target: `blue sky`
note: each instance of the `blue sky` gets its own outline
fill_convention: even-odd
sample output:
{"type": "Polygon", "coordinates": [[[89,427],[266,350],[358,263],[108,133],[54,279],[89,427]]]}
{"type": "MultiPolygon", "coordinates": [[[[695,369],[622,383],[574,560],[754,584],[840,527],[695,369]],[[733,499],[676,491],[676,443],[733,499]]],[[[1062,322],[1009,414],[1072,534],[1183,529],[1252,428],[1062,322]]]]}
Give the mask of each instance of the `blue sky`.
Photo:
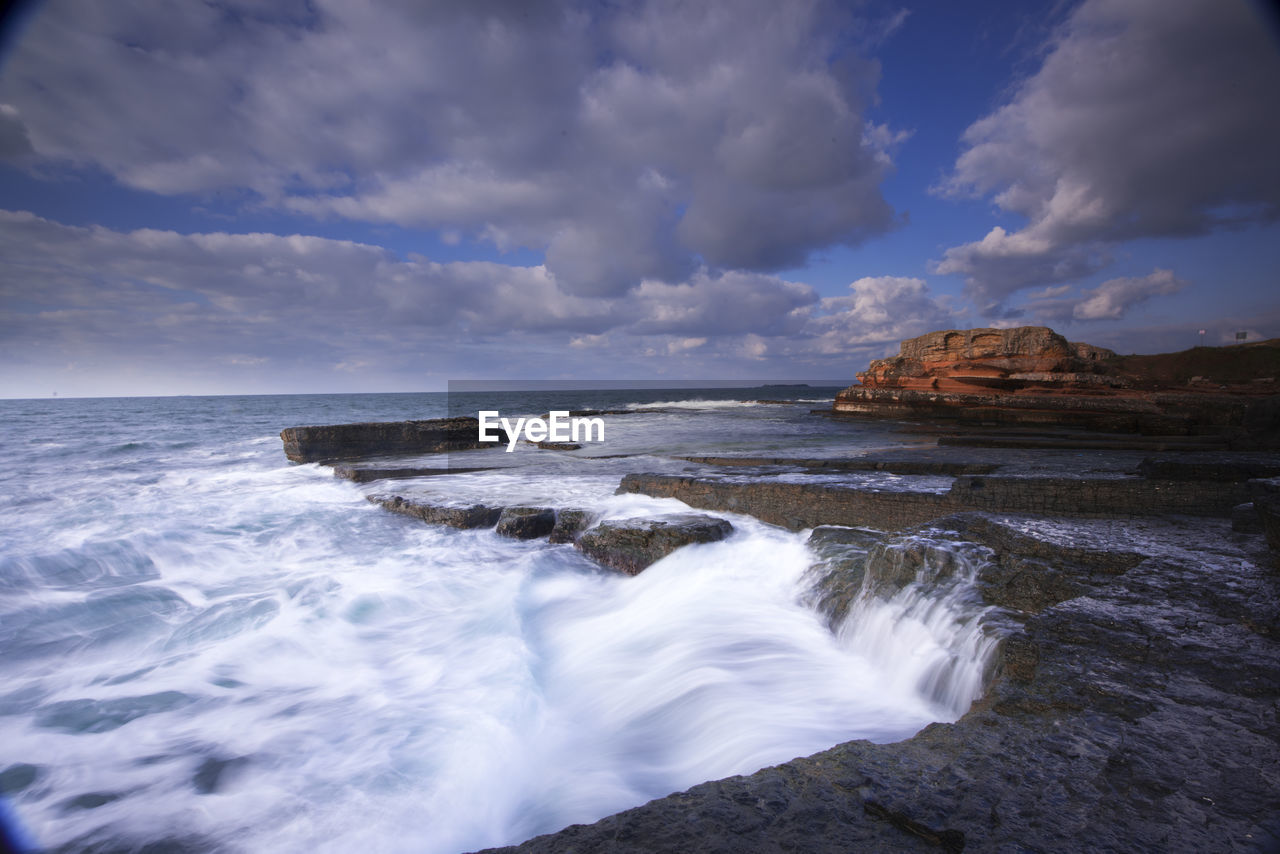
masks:
{"type": "Polygon", "coordinates": [[[847,382],[872,359],[896,351],[898,340],[936,329],[1035,324],[1124,352],[1157,352],[1206,343],[1280,336],[1280,40],[1261,6],[1242,0],[1111,0],[1000,2],[449,3],[232,0],[183,4],[57,0],[36,4],[8,33],[0,73],[0,397],[439,390],[451,379],[749,379],[847,382]]]}

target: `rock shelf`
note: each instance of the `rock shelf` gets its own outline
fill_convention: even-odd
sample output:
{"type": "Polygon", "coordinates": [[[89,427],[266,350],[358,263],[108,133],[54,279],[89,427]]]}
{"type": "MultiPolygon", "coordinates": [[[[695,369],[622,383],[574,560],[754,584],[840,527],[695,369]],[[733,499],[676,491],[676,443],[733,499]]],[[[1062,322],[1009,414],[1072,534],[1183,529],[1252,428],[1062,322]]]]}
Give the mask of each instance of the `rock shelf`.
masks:
{"type": "MultiPolygon", "coordinates": [[[[1004,851],[1275,851],[1280,844],[1280,725],[1276,713],[1280,690],[1280,575],[1263,567],[1256,539],[1233,537],[1225,520],[1074,520],[1067,524],[1035,517],[976,514],[946,517],[902,535],[846,534],[858,573],[888,571],[875,544],[920,537],[986,548],[990,556],[979,576],[984,596],[1000,608],[1005,635],[986,695],[956,723],[931,725],[911,739],[891,744],[855,741],[746,776],[708,782],[588,825],[576,825],[492,854],[699,852],[1004,851]]],[[[861,586],[845,570],[844,587],[861,586]]]]}

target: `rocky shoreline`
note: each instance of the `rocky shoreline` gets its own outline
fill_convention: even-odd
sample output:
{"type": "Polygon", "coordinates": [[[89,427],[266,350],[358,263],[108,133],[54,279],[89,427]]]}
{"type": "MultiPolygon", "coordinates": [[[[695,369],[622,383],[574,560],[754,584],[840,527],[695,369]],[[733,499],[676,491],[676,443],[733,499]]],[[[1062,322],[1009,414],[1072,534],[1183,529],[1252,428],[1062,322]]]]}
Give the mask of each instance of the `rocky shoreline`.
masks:
{"type": "MultiPolygon", "coordinates": [[[[730,535],[733,522],[716,514],[742,514],[806,534],[813,560],[806,595],[835,633],[848,629],[847,615],[870,596],[888,600],[908,589],[944,591],[965,567],[992,644],[981,698],[956,722],[932,724],[910,739],[890,744],[854,741],[745,776],[709,782],[603,819],[491,852],[981,851],[1280,851],[1280,459],[1265,431],[1248,433],[1244,417],[1200,438],[1053,430],[954,430],[955,442],[838,459],[773,456],[689,456],[669,458],[688,467],[680,474],[635,472],[622,476],[617,491],[679,500],[695,510],[682,516],[599,521],[591,510],[428,500],[382,482],[451,470],[353,464],[337,473],[377,487],[368,500],[432,524],[494,528],[499,535],[571,544],[606,570],[635,574],[673,550],[730,535]]],[[[1105,361],[1105,354],[1072,344],[1070,358],[1105,361]]]]}

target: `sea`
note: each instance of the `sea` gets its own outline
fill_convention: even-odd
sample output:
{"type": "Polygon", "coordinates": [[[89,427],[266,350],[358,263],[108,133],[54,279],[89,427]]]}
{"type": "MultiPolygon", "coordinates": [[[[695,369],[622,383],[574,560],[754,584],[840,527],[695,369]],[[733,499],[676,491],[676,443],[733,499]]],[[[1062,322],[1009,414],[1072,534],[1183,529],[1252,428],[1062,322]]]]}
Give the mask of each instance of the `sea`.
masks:
{"type": "MultiPolygon", "coordinates": [[[[910,596],[862,602],[836,631],[814,607],[808,536],[728,513],[734,532],[723,542],[686,546],[633,578],[602,569],[568,544],[503,539],[491,531],[436,527],[380,509],[367,496],[389,491],[446,502],[524,504],[589,510],[605,520],[689,512],[676,500],[614,493],[627,472],[700,473],[711,469],[678,457],[698,455],[852,457],[920,441],[888,424],[821,418],[836,389],[769,387],[15,400],[0,401],[0,801],[26,847],[44,851],[406,852],[448,854],[507,844],[613,814],[704,781],[758,770],[853,739],[892,742],[962,714],[979,692],[984,651],[970,645],[974,613],[910,596]],[[552,409],[623,410],[603,417],[605,436],[578,451],[496,447],[417,460],[420,464],[484,469],[410,480],[352,484],[322,465],[288,463],[278,433],[289,426],[427,418],[497,409],[505,417],[540,415],[552,409]],[[938,689],[941,665],[970,674],[938,689]]],[[[919,478],[912,488],[944,488],[946,479],[919,478]]]]}

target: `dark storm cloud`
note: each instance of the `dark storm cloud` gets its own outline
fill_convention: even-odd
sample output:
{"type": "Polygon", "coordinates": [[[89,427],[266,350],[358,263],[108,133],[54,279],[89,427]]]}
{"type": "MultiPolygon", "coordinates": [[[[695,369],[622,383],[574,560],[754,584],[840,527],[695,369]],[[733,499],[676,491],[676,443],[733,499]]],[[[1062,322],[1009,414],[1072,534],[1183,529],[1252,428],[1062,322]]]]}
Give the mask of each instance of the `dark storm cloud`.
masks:
{"type": "Polygon", "coordinates": [[[941,191],[992,198],[1001,210],[1027,218],[1027,226],[1013,232],[996,226],[983,239],[947,250],[935,271],[964,275],[975,299],[998,302],[1021,288],[1079,278],[1105,268],[1113,245],[1137,238],[1202,235],[1222,227],[1275,220],[1280,213],[1280,55],[1261,17],[1246,0],[1085,0],[1048,44],[1042,68],[1016,88],[1009,102],[969,127],[963,138],[965,148],[941,191]]]}
{"type": "Polygon", "coordinates": [[[247,189],[269,205],[314,215],[456,230],[506,248],[520,246],[546,252],[547,266],[562,291],[580,295],[616,295],[646,279],[680,282],[701,266],[766,271],[801,264],[816,248],[861,242],[894,226],[894,215],[879,189],[898,135],[863,118],[878,80],[878,67],[847,50],[854,24],[845,5],[804,2],[590,4],[385,2],[374,5],[325,0],[308,4],[51,1],[38,14],[0,83],[0,100],[15,105],[43,162],[100,167],[127,186],[163,194],[247,189]]]}

